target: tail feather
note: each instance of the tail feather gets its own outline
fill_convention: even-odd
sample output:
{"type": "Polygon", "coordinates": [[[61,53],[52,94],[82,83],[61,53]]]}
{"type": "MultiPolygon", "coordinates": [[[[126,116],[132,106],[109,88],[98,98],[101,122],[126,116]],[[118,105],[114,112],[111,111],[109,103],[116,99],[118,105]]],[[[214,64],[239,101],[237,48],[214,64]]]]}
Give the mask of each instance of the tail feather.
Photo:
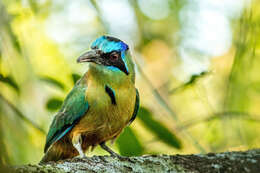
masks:
{"type": "Polygon", "coordinates": [[[57,161],[62,159],[62,154],[60,154],[60,153],[56,151],[51,148],[44,154],[44,155],[43,157],[39,163],[42,164],[46,163],[50,161],[57,161]]]}
{"type": "Polygon", "coordinates": [[[52,161],[56,161],[65,159],[72,158],[78,155],[78,153],[76,149],[73,146],[61,144],[58,142],[57,142],[49,148],[39,163],[39,164],[43,164],[52,161]]]}
{"type": "Polygon", "coordinates": [[[39,164],[43,164],[49,162],[50,161],[54,161],[59,160],[57,158],[52,156],[51,154],[45,153],[45,154],[39,163],[39,164]]]}

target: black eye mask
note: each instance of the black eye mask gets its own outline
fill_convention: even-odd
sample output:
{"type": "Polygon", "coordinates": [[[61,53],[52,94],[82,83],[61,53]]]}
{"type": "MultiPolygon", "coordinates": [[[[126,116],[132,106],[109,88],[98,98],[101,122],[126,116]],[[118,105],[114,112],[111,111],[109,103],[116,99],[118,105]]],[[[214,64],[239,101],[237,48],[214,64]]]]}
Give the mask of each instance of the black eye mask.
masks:
{"type": "Polygon", "coordinates": [[[126,66],[123,60],[122,61],[121,53],[116,51],[114,51],[107,53],[103,53],[101,56],[102,61],[101,64],[107,66],[112,66],[117,68],[123,72],[127,75],[129,74],[129,73],[126,68],[126,66]]]}

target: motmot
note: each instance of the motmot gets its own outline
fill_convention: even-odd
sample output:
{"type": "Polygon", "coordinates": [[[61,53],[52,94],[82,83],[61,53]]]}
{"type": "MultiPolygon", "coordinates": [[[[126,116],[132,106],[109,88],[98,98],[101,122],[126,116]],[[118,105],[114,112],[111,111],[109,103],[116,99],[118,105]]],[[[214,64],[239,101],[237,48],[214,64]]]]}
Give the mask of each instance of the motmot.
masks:
{"type": "Polygon", "coordinates": [[[139,107],[139,93],[135,86],[135,67],[129,51],[129,46],[124,42],[119,39],[109,36],[101,36],[92,43],[90,50],[80,56],[77,60],[78,63],[88,62],[89,66],[86,72],[77,82],[65,99],[61,108],[55,116],[50,126],[46,139],[46,143],[44,149],[45,154],[40,163],[51,161],[56,161],[64,159],[76,157],[76,156],[85,157],[85,152],[89,149],[93,149],[98,145],[113,156],[120,156],[107,146],[106,142],[110,140],[113,141],[117,138],[124,128],[133,122],[136,117],[139,107]]]}

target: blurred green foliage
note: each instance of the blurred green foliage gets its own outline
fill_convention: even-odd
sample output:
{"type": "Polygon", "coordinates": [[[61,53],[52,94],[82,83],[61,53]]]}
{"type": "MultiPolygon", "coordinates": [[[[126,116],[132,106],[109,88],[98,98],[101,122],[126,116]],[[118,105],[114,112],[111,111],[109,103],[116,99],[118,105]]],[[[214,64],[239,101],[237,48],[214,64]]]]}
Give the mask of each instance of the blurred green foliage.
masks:
{"type": "Polygon", "coordinates": [[[135,156],[142,155],[144,153],[144,149],[142,145],[137,138],[133,131],[130,127],[126,127],[124,130],[124,131],[117,140],[116,142],[118,146],[119,150],[120,153],[125,156],[135,156]]]}
{"type": "MultiPolygon", "coordinates": [[[[0,5],[0,152],[0,164],[12,164],[35,163],[39,161],[43,154],[45,136],[54,114],[60,108],[62,101],[79,78],[86,71],[88,67],[76,64],[76,58],[89,47],[90,43],[100,35],[107,34],[121,38],[130,44],[130,49],[137,64],[137,75],[136,84],[140,93],[141,107],[136,120],[123,131],[113,147],[123,155],[128,156],[156,153],[172,154],[177,153],[188,153],[247,149],[260,146],[259,132],[260,112],[259,108],[260,98],[260,3],[256,0],[252,0],[248,5],[244,4],[240,10],[237,5],[228,10],[224,5],[217,8],[207,7],[206,12],[210,12],[210,16],[204,15],[206,8],[199,3],[210,1],[182,1],[178,0],[146,1],[142,0],[102,1],[65,1],[1,0],[0,5]],[[207,29],[200,36],[200,32],[205,16],[213,18],[208,21],[207,29]],[[211,21],[220,21],[228,28],[221,30],[217,23],[212,32],[211,21]],[[220,52],[222,43],[217,45],[217,38],[231,38],[223,41],[226,51],[220,52]],[[190,21],[197,21],[198,29],[190,21]],[[209,41],[202,46],[203,40],[209,41]],[[218,30],[224,31],[218,36],[218,30]],[[216,18],[216,10],[220,11],[216,18]]],[[[93,154],[107,154],[97,147],[93,154]]]]}
{"type": "Polygon", "coordinates": [[[14,81],[12,77],[6,76],[4,78],[4,76],[0,74],[0,81],[7,84],[12,87],[18,92],[20,91],[19,88],[19,87],[15,81],[14,81]]]}
{"type": "Polygon", "coordinates": [[[63,101],[62,103],[62,99],[53,97],[49,99],[46,104],[46,108],[50,111],[56,111],[60,108],[61,108],[63,101]]]}
{"type": "Polygon", "coordinates": [[[157,138],[161,140],[170,146],[179,149],[181,149],[181,144],[179,139],[173,134],[163,125],[152,117],[152,113],[150,112],[146,109],[142,107],[139,110],[138,116],[144,125],[146,127],[157,136],[157,138]]]}
{"type": "Polygon", "coordinates": [[[39,77],[39,78],[41,81],[46,82],[59,88],[63,90],[65,89],[63,88],[65,88],[63,84],[55,79],[51,78],[52,77],[48,77],[44,76],[46,77],[39,77]]]}

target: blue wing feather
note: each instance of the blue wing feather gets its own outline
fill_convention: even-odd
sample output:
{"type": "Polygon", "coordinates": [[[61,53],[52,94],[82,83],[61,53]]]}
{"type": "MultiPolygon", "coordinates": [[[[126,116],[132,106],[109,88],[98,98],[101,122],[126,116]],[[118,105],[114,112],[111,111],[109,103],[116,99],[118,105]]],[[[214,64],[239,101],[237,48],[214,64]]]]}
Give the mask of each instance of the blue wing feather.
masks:
{"type": "Polygon", "coordinates": [[[59,112],[56,115],[51,125],[48,133],[46,138],[46,142],[44,150],[45,153],[51,145],[59,140],[70,131],[73,129],[73,128],[78,122],[86,113],[89,107],[87,100],[85,99],[85,95],[87,87],[84,81],[80,80],[74,87],[70,93],[68,95],[64,101],[63,105],[59,112]]]}
{"type": "Polygon", "coordinates": [[[59,140],[66,134],[74,127],[74,124],[70,126],[58,136],[56,137],[55,138],[53,143],[54,143],[59,140]]]}

